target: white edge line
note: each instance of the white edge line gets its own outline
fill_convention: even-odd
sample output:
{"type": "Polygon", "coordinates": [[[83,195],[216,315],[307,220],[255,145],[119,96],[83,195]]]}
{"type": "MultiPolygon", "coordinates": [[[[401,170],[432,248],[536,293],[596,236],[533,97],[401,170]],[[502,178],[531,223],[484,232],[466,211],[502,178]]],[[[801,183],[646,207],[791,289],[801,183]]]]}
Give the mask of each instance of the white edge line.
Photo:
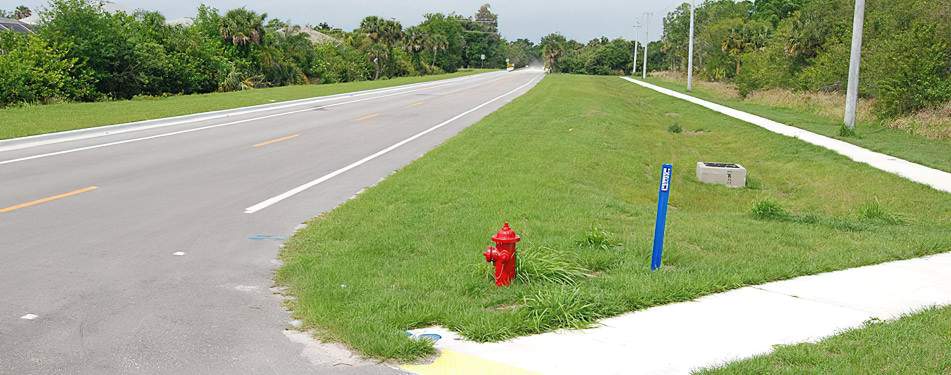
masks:
{"type": "MultiPolygon", "coordinates": [[[[0,161],[0,165],[10,164],[25,161],[55,156],[94,149],[159,138],[216,128],[236,125],[259,120],[289,115],[313,110],[313,108],[302,109],[262,116],[219,124],[205,126],[149,136],[136,138],[70,149],[48,153],[34,155],[8,160],[0,161]]],[[[326,108],[395,96],[445,86],[455,82],[445,82],[439,85],[432,85],[378,96],[337,103],[328,104],[322,107],[326,108]]]]}
{"type": "Polygon", "coordinates": [[[944,192],[951,193],[951,173],[908,161],[889,155],[869,150],[851,143],[807,131],[803,129],[781,123],[762,117],[651,84],[628,77],[619,77],[625,80],[646,88],[698,105],[722,114],[754,125],[778,134],[798,139],[804,142],[833,151],[852,160],[901,177],[911,181],[923,184],[944,192]]]}
{"type": "Polygon", "coordinates": [[[294,188],[286,192],[268,199],[249,207],[245,211],[246,214],[252,214],[282,201],[357,167],[366,163],[378,157],[388,153],[410,142],[438,129],[455,121],[490,104],[510,95],[528,86],[535,82],[537,78],[532,78],[529,82],[453,117],[447,120],[377,152],[321,177],[294,188]]]}
{"type": "Polygon", "coordinates": [[[323,102],[422,87],[432,88],[482,77],[497,72],[488,72],[447,79],[345,93],[269,103],[240,108],[234,108],[148,120],[86,128],[0,140],[0,152],[6,152],[61,143],[148,130],[197,122],[208,121],[266,111],[277,110],[299,106],[315,104],[323,102]],[[145,125],[151,122],[162,122],[157,124],[145,125]],[[69,135],[79,133],[75,137],[69,135]],[[33,142],[28,142],[33,139],[38,139],[33,142]],[[51,138],[46,141],[42,138],[51,138]]]}

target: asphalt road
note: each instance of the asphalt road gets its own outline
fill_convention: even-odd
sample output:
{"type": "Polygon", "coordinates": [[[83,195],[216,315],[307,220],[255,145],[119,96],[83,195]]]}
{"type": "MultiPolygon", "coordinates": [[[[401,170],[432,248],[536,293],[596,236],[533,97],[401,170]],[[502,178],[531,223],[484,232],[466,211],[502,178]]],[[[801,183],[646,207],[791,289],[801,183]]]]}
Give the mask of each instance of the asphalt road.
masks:
{"type": "Polygon", "coordinates": [[[0,142],[0,374],[213,374],[392,373],[390,366],[355,359],[337,346],[306,343],[308,336],[294,333],[280,296],[272,290],[279,248],[302,222],[335,207],[531,88],[541,77],[540,71],[494,72],[451,80],[222,113],[4,142],[0,142]]]}

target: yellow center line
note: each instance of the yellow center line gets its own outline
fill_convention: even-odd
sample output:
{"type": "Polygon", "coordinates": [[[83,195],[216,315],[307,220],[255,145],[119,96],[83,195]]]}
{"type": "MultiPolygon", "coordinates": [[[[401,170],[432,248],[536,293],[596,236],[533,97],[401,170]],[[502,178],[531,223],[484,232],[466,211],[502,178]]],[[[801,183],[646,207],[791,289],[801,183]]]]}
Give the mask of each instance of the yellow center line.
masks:
{"type": "Polygon", "coordinates": [[[0,213],[7,213],[12,211],[37,205],[68,197],[98,189],[97,185],[88,187],[61,194],[36,200],[12,206],[0,209],[0,213]]]}
{"type": "Polygon", "coordinates": [[[375,114],[370,114],[356,119],[356,121],[363,121],[371,119],[379,116],[381,114],[377,113],[373,113],[375,114]]]}
{"type": "Polygon", "coordinates": [[[513,366],[505,363],[497,362],[476,356],[459,352],[442,349],[433,363],[420,365],[414,364],[407,364],[400,366],[403,370],[420,375],[441,375],[445,374],[462,375],[503,374],[520,375],[534,375],[538,373],[513,366]]]}
{"type": "Polygon", "coordinates": [[[297,137],[301,134],[295,134],[271,140],[270,140],[253,145],[253,147],[257,148],[276,143],[292,139],[297,137]]]}
{"type": "Polygon", "coordinates": [[[424,104],[424,102],[420,101],[410,104],[410,107],[415,107],[420,106],[424,104]]]}

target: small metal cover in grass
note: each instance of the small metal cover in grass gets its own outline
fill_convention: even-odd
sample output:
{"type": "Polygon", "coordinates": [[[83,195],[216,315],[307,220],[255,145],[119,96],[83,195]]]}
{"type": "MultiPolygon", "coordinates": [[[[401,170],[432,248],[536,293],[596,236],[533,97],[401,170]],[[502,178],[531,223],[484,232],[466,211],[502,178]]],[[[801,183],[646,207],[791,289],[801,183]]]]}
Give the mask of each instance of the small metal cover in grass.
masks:
{"type": "Polygon", "coordinates": [[[696,171],[697,179],[702,182],[706,183],[723,185],[734,188],[741,188],[746,186],[747,170],[741,165],[732,163],[698,162],[696,171]]]}

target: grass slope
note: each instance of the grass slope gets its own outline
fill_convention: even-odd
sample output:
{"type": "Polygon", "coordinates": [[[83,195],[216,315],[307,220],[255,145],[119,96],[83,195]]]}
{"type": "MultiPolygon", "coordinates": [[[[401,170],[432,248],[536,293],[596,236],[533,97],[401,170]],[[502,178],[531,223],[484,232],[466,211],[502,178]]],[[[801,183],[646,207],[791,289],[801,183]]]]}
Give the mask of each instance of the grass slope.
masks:
{"type": "Polygon", "coordinates": [[[724,97],[695,84],[693,92],[687,93],[685,83],[675,82],[662,78],[649,78],[648,82],[662,87],[689,94],[696,97],[761,116],[778,122],[797,127],[819,134],[849,142],[859,146],[945,171],[951,172],[951,139],[930,139],[898,129],[887,128],[876,122],[861,121],[856,124],[857,136],[843,137],[838,134],[843,124],[841,118],[831,118],[796,108],[788,108],[772,106],[746,101],[740,98],[724,97]]]}
{"type": "Polygon", "coordinates": [[[704,374],[901,374],[951,374],[951,306],[926,310],[888,323],[870,323],[865,327],[848,331],[819,342],[780,347],[771,354],[729,364],[723,367],[700,372],[704,374]]]}
{"type": "Polygon", "coordinates": [[[299,298],[290,306],[296,315],[326,339],[342,341],[370,356],[410,360],[434,352],[429,342],[408,340],[403,329],[440,324],[478,341],[492,341],[565,327],[582,327],[598,318],[763,282],[951,250],[951,200],[948,195],[851,161],[834,153],[734,120],[612,77],[555,75],[546,78],[536,88],[334,211],[316,219],[287,243],[277,279],[299,298]],[[481,252],[506,219],[521,236],[519,280],[510,288],[495,288],[481,252]],[[648,271],[660,166],[664,162],[673,162],[674,170],[664,268],[655,274],[648,271]],[[695,163],[700,160],[738,162],[750,168],[751,188],[737,189],[701,184],[694,178],[695,163]],[[684,129],[679,134],[667,131],[675,122],[684,129]]]}
{"type": "Polygon", "coordinates": [[[334,84],[289,86],[251,90],[236,92],[139,98],[133,100],[84,103],[66,103],[0,108],[0,139],[4,139],[138,121],[250,106],[290,100],[328,95],[445,79],[483,72],[486,70],[466,70],[451,74],[397,78],[386,80],[353,82],[334,84]]]}

